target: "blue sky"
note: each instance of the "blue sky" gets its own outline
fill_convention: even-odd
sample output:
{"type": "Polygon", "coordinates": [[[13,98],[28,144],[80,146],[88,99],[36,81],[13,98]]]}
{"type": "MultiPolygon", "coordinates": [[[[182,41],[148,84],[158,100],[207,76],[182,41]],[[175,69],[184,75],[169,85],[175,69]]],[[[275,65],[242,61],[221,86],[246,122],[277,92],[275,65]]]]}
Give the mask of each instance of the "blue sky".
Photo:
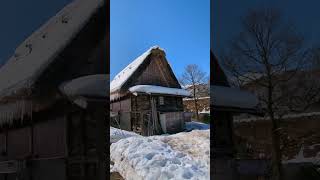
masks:
{"type": "Polygon", "coordinates": [[[16,47],[28,37],[32,32],[36,30],[43,24],[52,16],[54,15],[67,4],[72,0],[54,0],[50,1],[42,0],[2,0],[0,8],[0,21],[1,25],[0,34],[0,65],[4,62],[13,54],[16,47]]]}
{"type": "Polygon", "coordinates": [[[310,0],[306,1],[296,0],[230,0],[213,0],[212,9],[212,16],[213,24],[212,28],[213,34],[213,39],[212,43],[215,54],[218,56],[222,49],[227,45],[228,41],[234,37],[241,29],[241,23],[240,18],[244,16],[248,9],[252,8],[261,7],[273,7],[279,9],[283,14],[288,22],[295,24],[297,30],[301,32],[305,37],[308,43],[319,45],[320,39],[320,25],[319,21],[320,15],[319,9],[320,5],[320,0],[310,0]]]}
{"type": "Polygon", "coordinates": [[[198,64],[202,70],[207,72],[208,76],[210,71],[210,56],[209,52],[210,48],[210,1],[208,0],[128,0],[111,0],[111,8],[110,50],[111,58],[110,56],[111,79],[134,59],[140,55],[150,47],[154,45],[158,45],[166,50],[167,58],[175,74],[179,77],[182,73],[186,65],[191,64],[198,64]]]}

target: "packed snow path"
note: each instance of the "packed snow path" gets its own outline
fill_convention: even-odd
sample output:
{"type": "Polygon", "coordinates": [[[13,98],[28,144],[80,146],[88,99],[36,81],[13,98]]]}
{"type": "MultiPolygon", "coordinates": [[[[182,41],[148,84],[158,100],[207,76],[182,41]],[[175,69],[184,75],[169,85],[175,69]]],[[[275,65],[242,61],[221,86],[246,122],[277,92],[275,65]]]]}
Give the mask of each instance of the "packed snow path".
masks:
{"type": "Polygon", "coordinates": [[[110,170],[118,172],[127,180],[162,180],[169,179],[182,180],[186,179],[195,180],[202,180],[209,179],[210,157],[209,130],[194,130],[190,132],[184,132],[172,135],[168,135],[144,137],[130,132],[110,127],[110,139],[115,143],[111,144],[110,151],[111,161],[114,163],[110,170]]]}

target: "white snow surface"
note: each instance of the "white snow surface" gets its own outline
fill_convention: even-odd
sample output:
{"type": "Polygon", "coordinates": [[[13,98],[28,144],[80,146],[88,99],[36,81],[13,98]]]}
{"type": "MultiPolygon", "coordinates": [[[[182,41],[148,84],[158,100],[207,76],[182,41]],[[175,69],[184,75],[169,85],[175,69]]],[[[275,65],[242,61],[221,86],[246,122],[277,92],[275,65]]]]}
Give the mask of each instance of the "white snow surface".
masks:
{"type": "Polygon", "coordinates": [[[94,96],[105,97],[107,96],[108,86],[109,84],[108,79],[108,75],[106,74],[96,74],[94,75],[90,75],[77,78],[62,84],[60,87],[61,91],[68,96],[94,96]]]}
{"type": "Polygon", "coordinates": [[[258,104],[258,100],[257,97],[249,92],[234,88],[219,86],[211,85],[210,89],[212,96],[211,100],[211,104],[215,106],[221,106],[239,108],[247,109],[251,109],[256,108],[258,104]]]}
{"type": "Polygon", "coordinates": [[[136,92],[140,92],[150,94],[160,94],[175,95],[184,96],[188,97],[191,96],[190,92],[186,90],[177,88],[172,88],[159,86],[149,85],[137,85],[132,87],[131,88],[130,86],[129,91],[133,93],[136,92]]]}
{"type": "Polygon", "coordinates": [[[204,180],[209,179],[210,159],[210,130],[195,130],[190,132],[184,132],[172,135],[168,135],[144,137],[143,136],[135,135],[120,140],[115,143],[111,144],[110,151],[111,162],[114,162],[111,171],[118,172],[127,180],[162,180],[169,179],[182,180],[186,179],[197,180],[204,180]]]}
{"type": "MultiPolygon", "coordinates": [[[[290,163],[305,163],[307,162],[312,163],[318,165],[320,165],[320,153],[317,154],[316,157],[305,157],[304,154],[304,149],[305,149],[303,145],[300,149],[299,153],[292,159],[290,159],[282,162],[285,164],[290,163]]],[[[320,144],[316,144],[314,146],[318,145],[320,144]]]]}
{"type": "Polygon", "coordinates": [[[123,139],[134,136],[141,136],[137,134],[136,133],[123,130],[112,127],[110,127],[110,141],[111,143],[115,143],[122,139],[123,139]]]}
{"type": "Polygon", "coordinates": [[[152,50],[155,49],[162,49],[160,50],[165,51],[158,46],[154,46],[150,48],[145,52],[137,58],[121,71],[117,74],[111,82],[110,85],[110,91],[111,93],[121,88],[122,86],[129,78],[138,68],[146,59],[151,53],[152,50]]]}
{"type": "Polygon", "coordinates": [[[65,7],[45,24],[24,41],[21,45],[17,47],[14,54],[0,70],[0,91],[1,97],[13,95],[25,89],[31,88],[34,82],[38,77],[53,61],[58,54],[70,42],[86,23],[97,9],[103,5],[104,0],[75,0],[65,7]]]}

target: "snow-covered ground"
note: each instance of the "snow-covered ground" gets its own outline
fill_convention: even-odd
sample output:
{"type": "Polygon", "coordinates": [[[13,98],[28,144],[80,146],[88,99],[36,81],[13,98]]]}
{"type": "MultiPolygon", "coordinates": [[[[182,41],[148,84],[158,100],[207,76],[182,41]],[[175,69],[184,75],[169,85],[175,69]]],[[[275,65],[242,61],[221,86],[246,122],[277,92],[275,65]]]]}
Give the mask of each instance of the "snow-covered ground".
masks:
{"type": "MultiPolygon", "coordinates": [[[[312,163],[318,165],[320,165],[320,153],[317,154],[316,157],[305,157],[304,154],[304,149],[305,149],[303,145],[300,149],[299,153],[295,156],[295,158],[284,161],[283,162],[284,164],[291,163],[305,163],[307,162],[312,163]]],[[[313,144],[315,145],[308,147],[312,149],[314,147],[320,145],[320,144],[313,144]]]]}
{"type": "Polygon", "coordinates": [[[136,133],[123,130],[112,127],[110,127],[110,142],[113,143],[114,143],[120,140],[121,139],[122,139],[134,136],[141,136],[137,134],[136,133]]]}
{"type": "Polygon", "coordinates": [[[177,134],[171,135],[152,136],[146,137],[138,135],[134,133],[110,127],[110,140],[115,143],[111,143],[110,151],[111,161],[114,163],[111,167],[111,171],[120,173],[126,180],[137,180],[142,179],[146,180],[171,179],[181,179],[202,180],[209,179],[210,159],[210,133],[209,129],[205,130],[194,130],[190,132],[182,132],[177,134]]]}

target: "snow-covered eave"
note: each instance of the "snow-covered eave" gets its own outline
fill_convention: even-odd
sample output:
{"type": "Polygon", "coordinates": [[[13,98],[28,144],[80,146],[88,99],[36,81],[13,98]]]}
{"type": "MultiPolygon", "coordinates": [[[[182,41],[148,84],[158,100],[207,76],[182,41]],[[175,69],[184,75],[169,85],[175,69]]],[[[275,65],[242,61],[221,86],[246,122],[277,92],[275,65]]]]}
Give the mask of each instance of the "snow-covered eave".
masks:
{"type": "Polygon", "coordinates": [[[64,94],[70,97],[77,96],[82,96],[90,98],[90,97],[95,98],[100,98],[98,97],[107,98],[108,84],[109,79],[107,74],[95,74],[93,75],[84,76],[76,78],[64,83],[60,86],[60,91],[64,94]]]}
{"type": "Polygon", "coordinates": [[[212,105],[211,107],[213,110],[213,112],[223,112],[221,111],[225,112],[240,113],[246,113],[255,115],[259,116],[263,116],[264,114],[264,112],[257,107],[255,108],[243,108],[239,107],[225,106],[218,106],[212,105]]]}
{"type": "Polygon", "coordinates": [[[184,97],[191,97],[191,95],[189,91],[183,89],[177,88],[173,88],[160,86],[150,85],[135,85],[137,86],[130,87],[129,90],[132,94],[141,94],[158,95],[166,95],[184,97]]]}
{"type": "MultiPolygon", "coordinates": [[[[210,96],[203,96],[205,97],[200,97],[196,98],[197,100],[210,99],[210,96]]],[[[193,97],[191,98],[185,98],[182,100],[187,101],[193,100],[192,101],[195,99],[193,97]]]]}
{"type": "Polygon", "coordinates": [[[89,21],[91,16],[101,7],[106,3],[102,0],[75,0],[69,4],[47,22],[30,36],[19,46],[17,48],[14,55],[7,61],[7,63],[0,68],[0,98],[11,96],[15,96],[23,89],[30,89],[41,73],[55,60],[57,55],[62,51],[85,25],[89,21]]]}
{"type": "Polygon", "coordinates": [[[258,102],[259,104],[257,97],[249,92],[234,88],[219,86],[212,85],[210,88],[211,95],[212,97],[210,102],[211,106],[218,108],[216,109],[223,108],[228,109],[251,110],[256,110],[258,107],[258,102]]]}

